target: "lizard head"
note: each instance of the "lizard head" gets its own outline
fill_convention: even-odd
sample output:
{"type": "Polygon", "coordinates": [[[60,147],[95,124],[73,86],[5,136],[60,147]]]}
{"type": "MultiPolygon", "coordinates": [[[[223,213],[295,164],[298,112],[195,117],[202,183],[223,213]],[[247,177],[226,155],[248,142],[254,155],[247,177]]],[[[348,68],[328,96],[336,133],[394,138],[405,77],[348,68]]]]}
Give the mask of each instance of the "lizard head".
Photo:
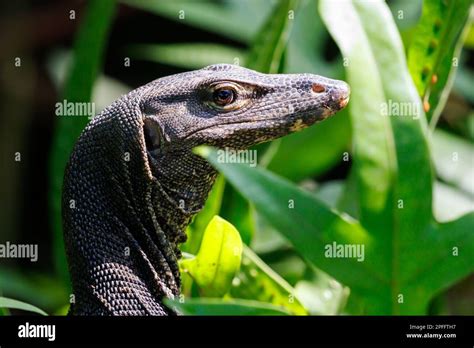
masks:
{"type": "Polygon", "coordinates": [[[154,152],[179,147],[191,147],[204,144],[220,147],[245,148],[263,142],[269,141],[305,128],[334,114],[347,105],[350,92],[349,86],[343,81],[334,80],[311,74],[264,74],[238,66],[218,63],[199,70],[172,76],[160,80],[160,84],[155,86],[152,82],[142,98],[141,107],[144,115],[146,133],[154,152]]]}
{"type": "Polygon", "coordinates": [[[223,148],[243,149],[257,144],[275,139],[300,130],[328,117],[345,107],[349,98],[349,87],[345,82],[334,80],[311,74],[264,74],[234,65],[218,64],[198,70],[170,76],[151,82],[140,91],[139,109],[142,116],[144,140],[141,145],[146,147],[147,159],[151,173],[163,187],[170,191],[176,202],[185,202],[186,211],[194,212],[200,209],[214,180],[216,173],[212,166],[191,151],[196,146],[207,145],[223,148]]]}

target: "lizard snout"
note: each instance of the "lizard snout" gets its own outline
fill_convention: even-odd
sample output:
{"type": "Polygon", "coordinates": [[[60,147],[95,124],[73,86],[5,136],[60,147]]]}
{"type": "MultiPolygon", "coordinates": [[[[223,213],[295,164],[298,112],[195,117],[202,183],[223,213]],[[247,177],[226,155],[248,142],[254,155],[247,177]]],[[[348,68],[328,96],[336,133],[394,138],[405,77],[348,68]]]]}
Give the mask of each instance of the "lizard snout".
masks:
{"type": "Polygon", "coordinates": [[[348,104],[350,96],[350,87],[346,82],[337,80],[330,80],[326,79],[321,82],[321,81],[312,82],[310,85],[311,92],[317,95],[321,95],[326,97],[330,106],[333,111],[337,111],[342,109],[348,104]]]}
{"type": "Polygon", "coordinates": [[[350,98],[350,88],[348,84],[343,81],[338,81],[337,85],[334,86],[333,89],[331,98],[333,102],[331,103],[333,106],[335,110],[340,110],[344,108],[348,103],[350,98]]]}
{"type": "Polygon", "coordinates": [[[350,98],[350,88],[348,84],[342,81],[338,89],[340,90],[339,95],[340,95],[339,100],[339,105],[341,109],[345,107],[348,103],[350,98]]]}

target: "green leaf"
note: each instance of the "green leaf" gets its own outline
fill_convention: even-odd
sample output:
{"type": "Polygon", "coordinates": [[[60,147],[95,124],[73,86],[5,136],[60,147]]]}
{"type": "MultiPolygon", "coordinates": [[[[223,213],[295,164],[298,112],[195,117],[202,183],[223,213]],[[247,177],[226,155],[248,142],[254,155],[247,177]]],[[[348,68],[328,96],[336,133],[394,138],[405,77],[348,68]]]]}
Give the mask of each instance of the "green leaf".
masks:
{"type": "Polygon", "coordinates": [[[373,247],[370,237],[360,224],[347,216],[339,214],[326,206],[310,194],[302,190],[288,181],[260,168],[253,168],[240,164],[230,164],[218,163],[216,150],[208,150],[206,157],[246,199],[250,200],[261,214],[291,242],[301,255],[342,282],[350,286],[353,291],[363,293],[372,286],[377,289],[387,279],[385,274],[376,274],[376,265],[370,263],[368,254],[373,256],[377,252],[373,247]],[[355,259],[346,259],[342,262],[338,259],[325,257],[325,250],[327,245],[331,245],[335,241],[342,243],[365,244],[366,262],[359,262],[355,259]],[[294,209],[290,207],[293,201],[294,209]]]}
{"type": "Polygon", "coordinates": [[[474,272],[474,261],[472,255],[474,255],[474,218],[474,211],[456,220],[440,224],[433,224],[429,233],[427,233],[424,240],[423,250],[414,245],[409,248],[408,257],[416,257],[419,270],[426,271],[413,274],[410,284],[413,290],[406,289],[414,294],[423,290],[428,291],[428,298],[432,298],[448,288],[460,280],[468,276],[474,272]]]}
{"type": "Polygon", "coordinates": [[[377,264],[378,271],[388,275],[392,286],[380,290],[380,296],[385,299],[377,305],[372,304],[372,311],[386,313],[400,310],[396,303],[396,294],[400,293],[400,267],[404,267],[399,245],[409,239],[414,229],[422,231],[430,221],[431,213],[431,189],[432,175],[430,171],[429,154],[419,114],[393,115],[393,110],[388,110],[386,115],[381,114],[383,107],[388,107],[393,102],[397,105],[404,103],[414,106],[412,112],[421,110],[420,104],[406,67],[401,41],[390,13],[386,5],[378,1],[368,4],[361,1],[338,3],[337,5],[328,1],[320,1],[320,11],[331,33],[348,61],[348,71],[349,83],[353,92],[350,108],[352,118],[354,143],[354,166],[361,222],[376,239],[380,253],[377,264]],[[419,181],[414,184],[412,172],[417,169],[419,181]],[[401,200],[405,209],[398,209],[397,203],[401,200]]]}
{"type": "Polygon", "coordinates": [[[176,43],[172,44],[135,45],[130,47],[130,51],[131,55],[137,58],[188,69],[198,69],[208,65],[223,63],[233,64],[237,63],[243,65],[245,64],[245,52],[235,48],[218,44],[208,43],[176,43]]]}
{"type": "Polygon", "coordinates": [[[298,0],[285,0],[279,2],[277,6],[266,22],[263,26],[253,43],[252,47],[248,55],[247,62],[247,67],[261,72],[270,73],[277,73],[281,65],[282,59],[289,36],[291,28],[290,11],[295,11],[298,4],[298,0]]]}
{"type": "MultiPolygon", "coordinates": [[[[73,63],[68,75],[65,89],[62,98],[68,102],[90,102],[94,83],[99,72],[105,47],[106,40],[115,10],[115,0],[91,0],[89,4],[77,36],[74,47],[73,63]]],[[[61,207],[61,194],[64,171],[74,145],[82,130],[89,121],[87,117],[58,117],[53,142],[49,172],[51,180],[50,205],[54,234],[54,245],[55,263],[57,270],[65,280],[69,278],[62,234],[61,207]]]]}
{"type": "Polygon", "coordinates": [[[289,312],[296,315],[302,315],[307,314],[307,310],[303,307],[297,297],[294,289],[282,278],[267,265],[248,247],[244,247],[243,259],[239,272],[233,282],[232,288],[230,290],[230,294],[233,298],[255,300],[273,304],[284,308],[289,312]]]}
{"type": "Polygon", "coordinates": [[[414,34],[408,54],[409,60],[409,68],[419,93],[423,98],[426,110],[428,105],[427,117],[433,120],[433,124],[435,124],[445,104],[451,88],[455,70],[459,60],[459,54],[470,25],[466,25],[472,0],[447,1],[433,0],[424,0],[422,16],[414,34]]]}
{"type": "Polygon", "coordinates": [[[26,303],[12,299],[3,297],[0,297],[0,308],[20,309],[21,310],[37,313],[42,315],[47,316],[48,314],[42,310],[34,306],[27,303],[26,303]]]}
{"type": "MultiPolygon", "coordinates": [[[[359,107],[358,112],[373,113],[374,122],[384,122],[383,107],[379,110],[373,108],[375,102],[377,107],[389,106],[390,123],[372,130],[385,138],[389,171],[385,211],[387,219],[374,219],[374,211],[361,212],[362,225],[367,228],[382,256],[377,267],[389,275],[390,283],[379,289],[381,302],[377,303],[368,299],[358,299],[366,304],[359,309],[373,313],[412,314],[425,313],[430,299],[438,292],[474,269],[474,262],[464,254],[445,262],[459,268],[452,275],[443,277],[438,274],[438,267],[432,266],[441,256],[450,253],[448,246],[450,242],[465,247],[469,242],[457,223],[439,226],[433,222],[432,209],[432,192],[433,176],[426,133],[426,125],[415,88],[407,70],[403,47],[390,14],[384,3],[380,1],[368,3],[361,1],[338,3],[337,7],[329,1],[322,1],[320,9],[333,36],[349,62],[349,82],[353,90],[381,90],[384,104],[380,104],[380,99],[363,102],[364,96],[353,95],[351,109],[355,134],[366,132],[366,120],[353,110],[359,107]],[[399,114],[390,105],[400,106],[406,103],[412,107],[399,114]],[[357,75],[357,70],[364,70],[365,76],[357,75]],[[375,69],[371,72],[367,71],[372,64],[375,69]],[[420,278],[428,280],[421,285],[420,278]]],[[[376,151],[373,144],[365,144],[364,152],[376,151]]],[[[364,190],[373,188],[359,186],[359,196],[364,190]]],[[[360,153],[356,142],[355,162],[360,153]]],[[[467,218],[461,225],[468,226],[471,221],[467,218]]],[[[378,183],[378,177],[372,175],[373,183],[378,183]]]]}
{"type": "Polygon", "coordinates": [[[181,260],[180,265],[182,272],[189,273],[199,287],[206,296],[217,297],[223,296],[231,288],[232,280],[240,267],[242,252],[242,243],[238,231],[228,222],[216,215],[210,222],[205,231],[199,252],[195,258],[181,260]]]}
{"type": "Polygon", "coordinates": [[[198,299],[188,299],[183,302],[166,299],[165,304],[170,307],[175,309],[185,315],[207,315],[240,316],[250,316],[261,315],[265,316],[276,315],[290,315],[284,308],[258,301],[244,300],[226,300],[207,298],[200,298],[198,299]]]}
{"type": "Polygon", "coordinates": [[[394,149],[390,146],[391,136],[390,118],[380,116],[380,110],[385,101],[385,99],[380,72],[367,36],[360,24],[362,20],[358,16],[353,4],[347,1],[343,3],[332,3],[320,1],[320,11],[327,26],[344,55],[349,62],[347,74],[351,88],[351,100],[349,104],[352,119],[354,156],[353,170],[356,183],[358,199],[358,215],[363,225],[372,228],[387,223],[391,226],[389,213],[386,207],[391,198],[391,186],[394,174],[394,149]],[[343,17],[344,13],[348,18],[343,17]]]}

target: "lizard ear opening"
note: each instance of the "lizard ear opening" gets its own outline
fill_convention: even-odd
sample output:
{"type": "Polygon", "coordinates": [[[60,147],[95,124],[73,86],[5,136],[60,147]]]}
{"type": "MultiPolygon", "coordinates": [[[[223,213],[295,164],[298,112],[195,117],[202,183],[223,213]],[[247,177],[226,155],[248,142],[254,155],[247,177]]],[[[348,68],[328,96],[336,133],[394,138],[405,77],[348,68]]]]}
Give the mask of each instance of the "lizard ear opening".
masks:
{"type": "Polygon", "coordinates": [[[146,148],[148,152],[154,157],[155,157],[161,153],[163,146],[163,136],[160,124],[152,117],[146,117],[142,120],[144,121],[143,130],[146,148]]]}

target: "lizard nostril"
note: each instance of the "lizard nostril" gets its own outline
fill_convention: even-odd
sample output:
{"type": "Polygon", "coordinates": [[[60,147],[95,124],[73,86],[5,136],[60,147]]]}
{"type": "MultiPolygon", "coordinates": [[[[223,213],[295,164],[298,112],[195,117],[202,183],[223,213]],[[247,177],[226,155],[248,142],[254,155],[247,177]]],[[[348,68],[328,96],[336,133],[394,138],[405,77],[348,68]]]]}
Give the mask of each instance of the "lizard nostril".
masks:
{"type": "Polygon", "coordinates": [[[312,91],[316,93],[321,93],[325,91],[325,87],[323,85],[315,83],[313,83],[311,87],[312,91]]]}

